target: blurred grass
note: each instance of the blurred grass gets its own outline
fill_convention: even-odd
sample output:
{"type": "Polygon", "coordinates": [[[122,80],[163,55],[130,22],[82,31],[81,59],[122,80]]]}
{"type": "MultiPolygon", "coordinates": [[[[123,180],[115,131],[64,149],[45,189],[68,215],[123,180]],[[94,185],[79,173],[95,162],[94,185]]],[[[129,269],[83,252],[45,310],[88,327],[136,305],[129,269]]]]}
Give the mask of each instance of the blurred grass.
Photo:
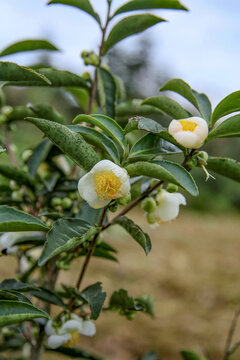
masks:
{"type": "MultiPolygon", "coordinates": [[[[148,227],[139,209],[130,214],[152,237],[153,251],[146,257],[142,250],[124,231],[117,227],[113,228],[105,234],[105,239],[119,250],[119,264],[94,258],[91,263],[84,281],[83,287],[97,281],[102,281],[104,290],[110,295],[112,291],[122,287],[128,289],[131,295],[136,296],[147,294],[152,295],[155,301],[155,312],[157,317],[153,320],[145,314],[137,314],[135,321],[129,321],[115,313],[103,313],[97,321],[97,335],[93,338],[82,337],[80,347],[96,353],[105,355],[109,360],[133,360],[140,354],[147,350],[156,349],[161,357],[166,360],[175,360],[180,359],[179,351],[185,349],[191,349],[201,353],[208,351],[212,359],[216,360],[221,359],[224,345],[233,314],[240,302],[240,263],[239,259],[240,247],[239,237],[240,229],[239,217],[225,213],[215,216],[207,214],[200,215],[196,213],[182,212],[177,220],[161,226],[154,230],[148,227]]],[[[71,271],[61,273],[59,283],[75,284],[80,270],[80,259],[73,263],[71,271]]],[[[0,279],[14,276],[13,258],[2,257],[0,263],[0,279]]],[[[61,355],[47,354],[45,360],[61,359],[61,355]]],[[[239,354],[231,359],[239,359],[239,354]]]]}

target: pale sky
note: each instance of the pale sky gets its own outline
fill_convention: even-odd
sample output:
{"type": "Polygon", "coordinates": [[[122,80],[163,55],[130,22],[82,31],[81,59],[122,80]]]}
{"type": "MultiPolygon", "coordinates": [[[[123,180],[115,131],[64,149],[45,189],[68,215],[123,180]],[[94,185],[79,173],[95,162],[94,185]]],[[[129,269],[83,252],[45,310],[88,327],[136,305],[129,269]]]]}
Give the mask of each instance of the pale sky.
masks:
{"type": "MultiPolygon", "coordinates": [[[[189,8],[191,12],[175,11],[154,11],[154,13],[169,20],[169,22],[160,24],[146,31],[145,35],[152,39],[154,46],[153,58],[156,64],[162,62],[169,65],[172,77],[181,77],[197,90],[206,92],[215,104],[229,93],[240,89],[240,78],[239,69],[240,47],[239,41],[240,37],[240,0],[183,0],[183,4],[189,8]]],[[[54,62],[59,68],[71,70],[78,73],[84,71],[79,54],[84,49],[96,49],[99,41],[99,30],[97,25],[91,17],[74,8],[61,5],[46,6],[46,0],[0,0],[1,20],[0,25],[0,45],[1,49],[14,42],[29,38],[42,38],[49,39],[63,51],[54,55],[54,62]]],[[[19,54],[2,58],[1,60],[9,60],[26,66],[34,61],[34,55],[25,54],[19,54]]],[[[105,6],[106,0],[91,0],[95,9],[103,16],[105,12],[105,6]]],[[[138,35],[120,43],[120,46],[132,47],[138,35]]],[[[124,0],[114,0],[113,4],[115,8],[124,3],[124,0]]]]}

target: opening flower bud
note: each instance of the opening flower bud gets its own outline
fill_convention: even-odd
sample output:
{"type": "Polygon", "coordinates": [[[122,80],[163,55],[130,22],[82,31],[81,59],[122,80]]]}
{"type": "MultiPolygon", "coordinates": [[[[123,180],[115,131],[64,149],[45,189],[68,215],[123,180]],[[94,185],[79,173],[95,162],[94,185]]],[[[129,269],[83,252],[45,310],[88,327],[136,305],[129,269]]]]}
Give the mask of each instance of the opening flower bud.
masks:
{"type": "Polygon", "coordinates": [[[131,197],[130,193],[121,198],[117,200],[118,204],[124,206],[130,203],[131,199],[131,197]]]}

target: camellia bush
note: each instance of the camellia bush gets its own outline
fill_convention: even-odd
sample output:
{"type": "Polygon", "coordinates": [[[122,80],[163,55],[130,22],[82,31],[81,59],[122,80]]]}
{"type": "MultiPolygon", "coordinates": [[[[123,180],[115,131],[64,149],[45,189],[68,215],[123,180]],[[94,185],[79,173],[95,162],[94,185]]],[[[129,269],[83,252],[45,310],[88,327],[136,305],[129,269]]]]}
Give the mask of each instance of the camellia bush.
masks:
{"type": "MultiPolygon", "coordinates": [[[[80,76],[71,72],[37,64],[30,68],[6,61],[0,61],[1,100],[0,127],[0,224],[2,256],[16,257],[18,266],[15,278],[6,279],[0,283],[0,324],[1,328],[0,349],[3,353],[11,351],[12,359],[41,359],[45,351],[60,353],[72,358],[99,360],[103,358],[87,353],[77,347],[80,336],[94,336],[97,330],[95,322],[102,311],[116,312],[132,320],[139,310],[153,317],[154,313],[151,297],[140,295],[136,299],[126,290],[117,288],[108,297],[96,275],[96,281],[83,288],[82,284],[93,256],[116,261],[116,251],[111,244],[104,241],[102,235],[108,229],[117,224],[126,230],[147,255],[151,250],[151,241],[148,235],[128,217],[128,211],[139,205],[150,226],[155,226],[177,218],[181,204],[186,206],[185,192],[198,197],[198,187],[191,174],[192,168],[199,167],[205,172],[207,181],[213,172],[240,182],[240,165],[233,159],[212,157],[202,150],[205,144],[217,138],[240,136],[240,115],[229,115],[240,110],[240,91],[236,91],[223,99],[213,111],[208,96],[198,92],[181,79],[171,79],[160,90],[179,94],[190,102],[195,110],[192,114],[172,98],[162,94],[142,100],[126,100],[122,81],[110,72],[105,60],[110,49],[118,42],[166,20],[149,13],[135,12],[139,10],[170,9],[187,10],[178,0],[132,0],[124,4],[114,12],[112,8],[112,0],[107,0],[108,10],[104,24],[88,0],[50,0],[49,5],[68,5],[87,13],[95,19],[102,35],[98,53],[84,50],[81,55],[85,64],[94,67],[93,77],[86,71],[80,76]],[[10,86],[47,88],[61,88],[79,103],[79,113],[69,126],[58,111],[48,104],[32,104],[11,107],[4,103],[4,90],[10,86]],[[44,138],[30,150],[27,143],[21,157],[15,155],[11,133],[15,123],[20,121],[31,124],[41,130],[44,138]],[[71,262],[79,260],[79,276],[76,284],[70,283],[56,286],[59,273],[71,269],[71,262]],[[54,316],[50,310],[54,305],[54,316]]],[[[45,40],[29,39],[10,45],[0,53],[1,57],[21,52],[43,49],[50,51],[58,51],[54,45],[45,40]]],[[[182,351],[182,358],[199,360],[204,358],[188,351],[182,351]]],[[[225,360],[237,348],[228,341],[226,349],[225,360]]],[[[153,353],[144,354],[142,359],[157,359],[153,353]]]]}

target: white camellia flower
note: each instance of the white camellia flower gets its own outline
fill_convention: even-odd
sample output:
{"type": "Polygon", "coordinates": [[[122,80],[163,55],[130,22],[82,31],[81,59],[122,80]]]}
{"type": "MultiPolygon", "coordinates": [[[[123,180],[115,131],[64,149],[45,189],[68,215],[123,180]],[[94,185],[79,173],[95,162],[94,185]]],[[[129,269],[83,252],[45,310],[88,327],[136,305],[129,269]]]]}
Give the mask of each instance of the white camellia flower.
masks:
{"type": "Polygon", "coordinates": [[[156,219],[154,220],[158,223],[164,223],[172,220],[176,218],[177,217],[179,213],[179,209],[180,205],[186,205],[186,201],[185,197],[181,194],[176,192],[177,193],[170,193],[165,190],[161,190],[157,195],[156,198],[157,206],[153,213],[151,213],[151,216],[156,219]]]}
{"type": "Polygon", "coordinates": [[[72,313],[72,319],[65,321],[62,325],[58,330],[53,327],[51,319],[48,321],[45,327],[45,332],[48,337],[48,346],[53,349],[63,345],[72,347],[78,343],[81,335],[92,336],[96,334],[96,330],[95,325],[92,321],[88,320],[84,320],[76,315],[72,313]]]}
{"type": "Polygon", "coordinates": [[[121,198],[129,194],[130,190],[130,179],[128,174],[126,170],[117,165],[111,161],[107,160],[102,160],[95,165],[90,172],[85,175],[79,180],[78,189],[81,197],[93,208],[100,208],[104,207],[109,204],[111,200],[121,198]]]}
{"type": "Polygon", "coordinates": [[[14,244],[19,237],[19,233],[11,232],[6,232],[8,233],[4,233],[0,238],[0,245],[3,251],[4,250],[5,250],[7,254],[12,254],[17,252],[18,248],[17,246],[14,246],[14,244]]]}
{"type": "Polygon", "coordinates": [[[207,122],[203,119],[199,117],[192,117],[181,120],[172,120],[169,126],[168,131],[175,139],[178,143],[186,148],[197,149],[201,146],[208,135],[208,127],[207,122]]]}

